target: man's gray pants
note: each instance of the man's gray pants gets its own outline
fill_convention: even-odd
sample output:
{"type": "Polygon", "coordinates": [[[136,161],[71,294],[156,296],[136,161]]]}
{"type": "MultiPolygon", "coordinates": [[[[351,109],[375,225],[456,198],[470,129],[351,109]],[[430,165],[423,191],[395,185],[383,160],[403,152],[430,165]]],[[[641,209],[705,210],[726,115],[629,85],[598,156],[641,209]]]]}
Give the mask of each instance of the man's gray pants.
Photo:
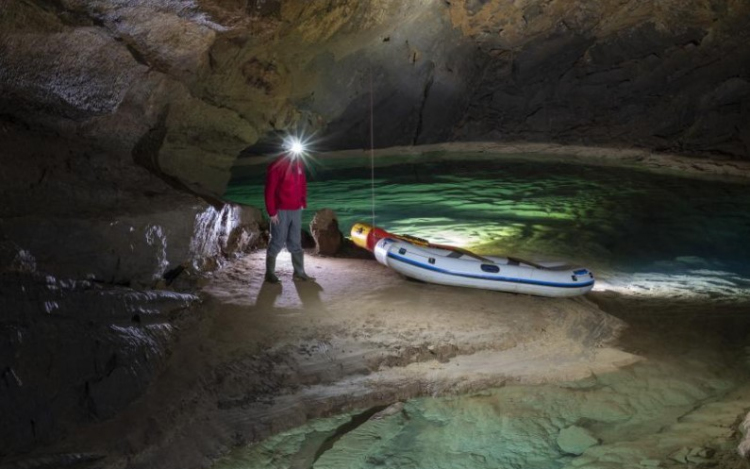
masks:
{"type": "Polygon", "coordinates": [[[279,223],[274,224],[270,224],[271,237],[267,252],[267,256],[275,259],[285,245],[287,249],[291,254],[303,252],[301,245],[301,214],[302,210],[278,210],[279,223]]]}

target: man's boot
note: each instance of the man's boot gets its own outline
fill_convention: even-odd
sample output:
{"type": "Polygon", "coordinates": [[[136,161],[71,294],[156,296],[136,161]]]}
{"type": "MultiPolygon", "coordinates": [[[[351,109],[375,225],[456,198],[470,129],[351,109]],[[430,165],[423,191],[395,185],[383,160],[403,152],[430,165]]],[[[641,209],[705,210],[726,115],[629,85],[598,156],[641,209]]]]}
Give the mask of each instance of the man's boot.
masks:
{"type": "Polygon", "coordinates": [[[292,254],[292,262],[294,270],[293,278],[299,280],[304,281],[311,280],[315,280],[315,278],[310,276],[305,273],[304,266],[304,252],[298,252],[292,254]]]}
{"type": "Polygon", "coordinates": [[[266,264],[265,281],[269,283],[273,283],[274,284],[279,283],[279,278],[275,275],[275,271],[276,257],[274,256],[269,256],[267,253],[266,260],[266,264]]]}

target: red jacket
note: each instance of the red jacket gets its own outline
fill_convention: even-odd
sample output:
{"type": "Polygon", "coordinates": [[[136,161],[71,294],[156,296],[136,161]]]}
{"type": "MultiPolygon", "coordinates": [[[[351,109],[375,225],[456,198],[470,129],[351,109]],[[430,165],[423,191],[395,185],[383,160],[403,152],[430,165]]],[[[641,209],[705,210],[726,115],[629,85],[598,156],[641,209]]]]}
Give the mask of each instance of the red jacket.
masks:
{"type": "Polygon", "coordinates": [[[306,178],[303,164],[300,159],[293,160],[289,155],[283,155],[268,166],[267,170],[265,188],[265,204],[269,216],[275,216],[279,210],[294,210],[306,208],[306,178]]]}

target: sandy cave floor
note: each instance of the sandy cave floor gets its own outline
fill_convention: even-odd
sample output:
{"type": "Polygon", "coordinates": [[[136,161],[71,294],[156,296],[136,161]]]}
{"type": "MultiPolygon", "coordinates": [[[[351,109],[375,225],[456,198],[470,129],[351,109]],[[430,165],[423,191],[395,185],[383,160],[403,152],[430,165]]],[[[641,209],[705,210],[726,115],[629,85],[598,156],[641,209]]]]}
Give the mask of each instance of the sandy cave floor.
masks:
{"type": "MultiPolygon", "coordinates": [[[[580,380],[610,372],[645,360],[639,352],[654,345],[631,333],[625,350],[617,341],[627,329],[627,323],[604,312],[588,298],[555,299],[434,285],[410,281],[372,260],[306,257],[308,273],[317,277],[316,282],[293,282],[289,253],[281,253],[278,264],[279,286],[262,282],[264,251],[256,252],[220,271],[203,288],[205,300],[197,318],[187,319],[166,371],[137,402],[113,420],[83,430],[60,444],[55,451],[105,455],[103,467],[205,467],[230,450],[304,424],[311,419],[380,406],[416,397],[450,395],[515,384],[525,385],[580,380]]],[[[598,301],[616,308],[620,297],[603,295],[598,301]]]]}

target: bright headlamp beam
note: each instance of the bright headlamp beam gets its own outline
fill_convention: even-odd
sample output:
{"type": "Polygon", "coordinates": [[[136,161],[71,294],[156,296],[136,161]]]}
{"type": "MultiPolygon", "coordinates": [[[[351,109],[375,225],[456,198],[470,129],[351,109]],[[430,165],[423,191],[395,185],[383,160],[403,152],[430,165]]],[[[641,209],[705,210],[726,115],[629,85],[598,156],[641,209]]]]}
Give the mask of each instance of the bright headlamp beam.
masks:
{"type": "Polygon", "coordinates": [[[302,143],[298,140],[293,140],[290,146],[290,152],[296,155],[299,155],[303,153],[305,149],[302,143]]]}

